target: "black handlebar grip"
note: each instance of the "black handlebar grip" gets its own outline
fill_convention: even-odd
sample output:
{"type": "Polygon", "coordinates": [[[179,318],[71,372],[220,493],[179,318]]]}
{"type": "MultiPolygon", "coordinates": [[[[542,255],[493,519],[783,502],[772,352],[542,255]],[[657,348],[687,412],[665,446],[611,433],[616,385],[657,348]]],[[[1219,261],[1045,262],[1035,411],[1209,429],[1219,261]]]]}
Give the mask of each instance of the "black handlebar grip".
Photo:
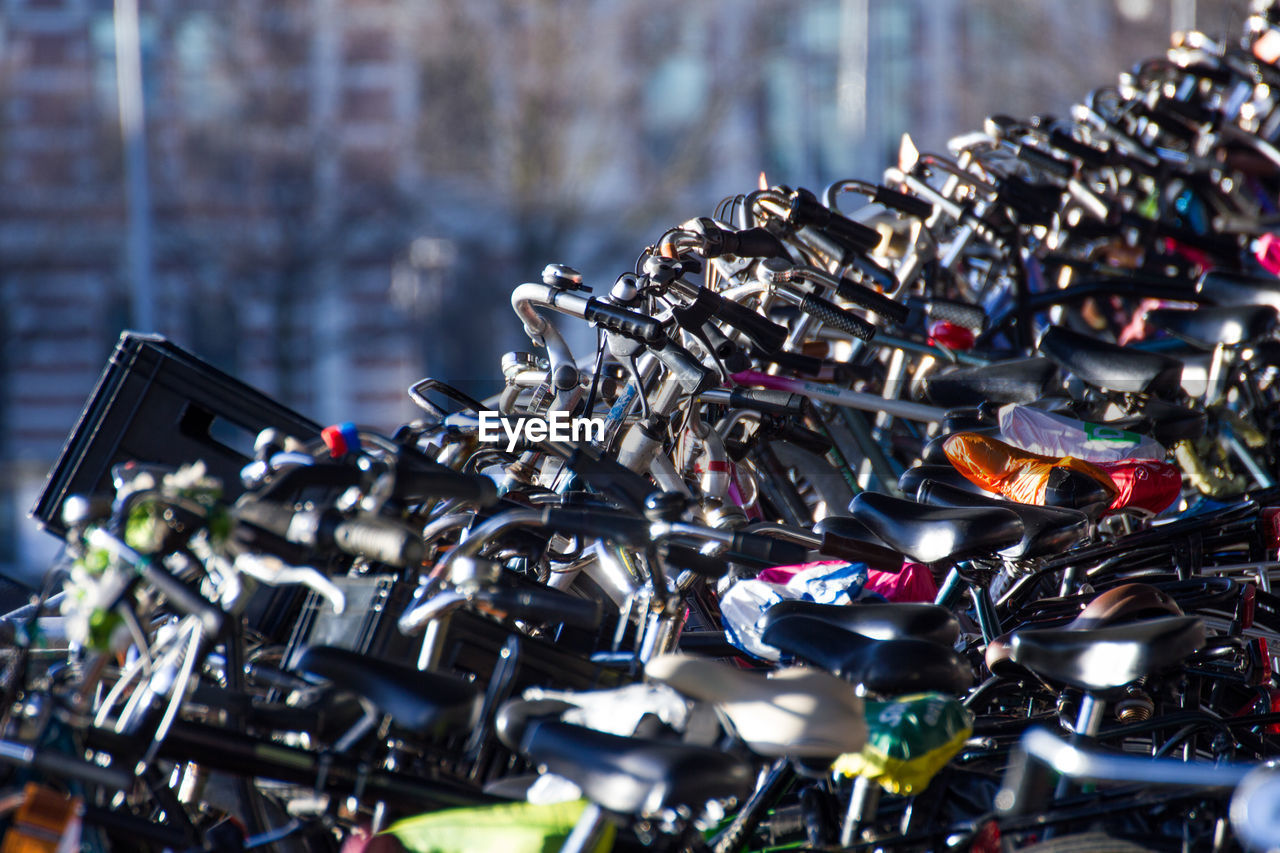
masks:
{"type": "Polygon", "coordinates": [[[522,587],[498,586],[479,591],[474,596],[479,599],[517,619],[549,623],[561,623],[567,626],[592,630],[599,626],[603,617],[603,609],[601,600],[580,598],[549,587],[522,587]]]}
{"type": "Polygon", "coordinates": [[[646,343],[658,342],[663,336],[661,324],[646,315],[617,306],[611,305],[593,298],[588,300],[584,312],[585,319],[608,330],[613,331],[646,343]]]}
{"type": "Polygon", "coordinates": [[[738,387],[730,391],[730,406],[737,408],[743,408],[777,416],[800,416],[804,414],[805,398],[800,395],[780,390],[745,388],[738,387]]]}
{"type": "Polygon", "coordinates": [[[724,576],[728,570],[728,565],[724,559],[706,555],[693,548],[679,545],[670,544],[666,546],[665,559],[668,568],[692,571],[696,574],[714,579],[724,576]]]}
{"type": "Polygon", "coordinates": [[[885,547],[830,533],[826,533],[818,550],[821,554],[851,561],[865,563],[871,568],[886,572],[897,573],[902,569],[903,559],[901,554],[885,547]]]}
{"type": "Polygon", "coordinates": [[[1024,144],[1018,144],[1013,146],[1015,156],[1035,169],[1065,179],[1072,177],[1075,171],[1073,164],[1059,159],[1050,154],[1024,144]]]}
{"type": "Polygon", "coordinates": [[[1048,138],[1051,146],[1069,156],[1079,160],[1087,167],[1098,168],[1106,165],[1107,157],[1105,153],[1077,140],[1068,133],[1061,130],[1054,129],[1049,131],[1048,138]]]}
{"type": "Polygon", "coordinates": [[[802,311],[817,318],[825,325],[847,332],[864,341],[870,341],[875,335],[875,326],[826,300],[811,294],[804,297],[800,305],[802,311]]]}
{"type": "Polygon", "coordinates": [[[877,186],[872,201],[885,207],[894,209],[909,216],[922,220],[928,219],[935,212],[932,204],[920,198],[882,186],[877,186]]]}
{"type": "Polygon", "coordinates": [[[730,231],[714,227],[707,227],[703,233],[703,255],[708,258],[730,255],[746,258],[788,257],[785,246],[777,237],[764,228],[756,227],[735,231],[730,231]]]}
{"type": "Polygon", "coordinates": [[[757,563],[770,566],[799,564],[807,560],[810,549],[804,545],[758,534],[744,533],[734,533],[732,544],[725,554],[731,560],[757,563]]]}
{"type": "Polygon", "coordinates": [[[484,475],[466,474],[441,466],[430,469],[424,469],[416,465],[398,465],[395,471],[395,496],[402,500],[416,502],[439,498],[456,498],[477,503],[484,507],[492,505],[498,501],[497,487],[493,480],[484,475]]]}
{"type": "Polygon", "coordinates": [[[115,767],[104,767],[89,761],[66,754],[37,749],[31,761],[32,767],[55,778],[67,780],[72,779],[115,791],[127,791],[133,788],[134,775],[115,767]]]}
{"type": "Polygon", "coordinates": [[[869,288],[847,279],[841,279],[837,287],[837,295],[846,300],[869,310],[900,324],[906,322],[910,312],[908,307],[869,288]]]}
{"type": "Polygon", "coordinates": [[[879,232],[874,229],[851,220],[823,205],[808,190],[797,190],[791,194],[789,201],[789,221],[798,226],[809,226],[827,231],[829,235],[851,244],[856,250],[869,251],[879,246],[881,239],[879,232]]]}
{"type": "Polygon", "coordinates": [[[713,313],[714,317],[740,331],[759,347],[768,352],[774,352],[781,348],[786,340],[788,331],[785,327],[738,303],[706,290],[701,292],[713,295],[717,300],[713,313]]]}
{"type": "Polygon", "coordinates": [[[332,536],[335,546],[346,554],[366,558],[399,568],[413,567],[422,562],[425,555],[425,546],[421,538],[415,531],[390,521],[357,519],[338,522],[333,529],[332,536]]]}
{"type": "Polygon", "coordinates": [[[982,308],[978,306],[953,300],[937,299],[931,299],[926,301],[924,305],[925,315],[931,320],[938,320],[947,322],[970,329],[980,331],[985,328],[987,317],[982,308]]]}
{"type": "Polygon", "coordinates": [[[150,562],[146,562],[139,565],[139,573],[146,582],[160,591],[174,608],[184,613],[197,617],[208,635],[216,635],[220,632],[226,613],[218,606],[206,598],[198,591],[163,568],[150,562]]]}
{"type": "Polygon", "coordinates": [[[649,520],[640,517],[600,510],[549,508],[543,510],[543,523],[546,528],[563,534],[591,538],[600,538],[626,545],[647,545],[651,538],[649,520]]]}

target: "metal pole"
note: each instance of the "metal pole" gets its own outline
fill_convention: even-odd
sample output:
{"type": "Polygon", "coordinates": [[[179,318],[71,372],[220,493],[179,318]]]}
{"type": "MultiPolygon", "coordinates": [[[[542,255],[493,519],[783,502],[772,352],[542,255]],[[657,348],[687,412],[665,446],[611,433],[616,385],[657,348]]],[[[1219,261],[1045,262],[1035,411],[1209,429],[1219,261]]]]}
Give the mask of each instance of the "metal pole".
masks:
{"type": "Polygon", "coordinates": [[[127,217],[126,260],[130,301],[130,323],[133,328],[146,332],[155,331],[155,295],[152,271],[152,227],[145,131],[145,123],[138,10],[137,0],[116,0],[114,18],[118,105],[123,146],[127,217]]]}

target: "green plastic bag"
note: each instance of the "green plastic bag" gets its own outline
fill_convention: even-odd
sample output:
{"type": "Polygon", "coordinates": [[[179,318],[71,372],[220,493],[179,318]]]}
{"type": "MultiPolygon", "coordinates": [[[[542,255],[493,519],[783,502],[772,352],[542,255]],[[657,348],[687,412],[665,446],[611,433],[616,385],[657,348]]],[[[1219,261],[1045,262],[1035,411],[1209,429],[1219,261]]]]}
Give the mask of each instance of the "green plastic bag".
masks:
{"type": "MultiPolygon", "coordinates": [[[[588,804],[585,799],[544,805],[519,802],[480,807],[453,809],[402,819],[385,830],[413,853],[473,853],[477,851],[503,851],[507,853],[554,853],[559,850],[588,804]]],[[[616,829],[610,824],[593,853],[607,853],[612,847],[616,829]]]]}
{"type": "Polygon", "coordinates": [[[843,755],[834,762],[832,769],[847,776],[866,776],[894,794],[912,794],[924,790],[936,774],[962,747],[972,732],[973,717],[958,700],[939,693],[922,693],[905,696],[886,702],[867,701],[865,705],[868,730],[867,743],[861,751],[843,755]]]}

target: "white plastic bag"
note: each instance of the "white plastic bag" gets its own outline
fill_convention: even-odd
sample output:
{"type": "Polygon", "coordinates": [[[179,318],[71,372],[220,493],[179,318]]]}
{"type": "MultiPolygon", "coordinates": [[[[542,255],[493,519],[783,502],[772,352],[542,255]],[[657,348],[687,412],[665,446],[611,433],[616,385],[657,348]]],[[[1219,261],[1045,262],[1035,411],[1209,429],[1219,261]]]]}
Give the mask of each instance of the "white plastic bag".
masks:
{"type": "Polygon", "coordinates": [[[779,651],[761,640],[763,616],[769,607],[785,599],[799,599],[831,604],[848,604],[858,599],[867,581],[867,566],[862,563],[820,563],[813,567],[796,572],[785,585],[754,579],[738,580],[721,596],[720,607],[726,638],[734,646],[758,658],[774,661],[781,659],[779,651]]]}
{"type": "Polygon", "coordinates": [[[1009,404],[999,409],[999,424],[1003,440],[1029,452],[1055,457],[1070,456],[1090,462],[1115,462],[1127,459],[1149,459],[1164,460],[1166,449],[1152,438],[1114,428],[1079,420],[1027,406],[1009,404]]]}

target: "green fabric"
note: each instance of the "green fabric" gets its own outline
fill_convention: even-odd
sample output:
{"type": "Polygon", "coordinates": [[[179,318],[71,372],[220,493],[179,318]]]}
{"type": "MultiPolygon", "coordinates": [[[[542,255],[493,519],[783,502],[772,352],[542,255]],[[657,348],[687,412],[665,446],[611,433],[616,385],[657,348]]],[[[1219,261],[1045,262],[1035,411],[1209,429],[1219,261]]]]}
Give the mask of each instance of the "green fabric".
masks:
{"type": "MultiPolygon", "coordinates": [[[[546,805],[537,805],[521,802],[482,807],[446,810],[404,819],[386,829],[413,853],[471,853],[475,851],[503,851],[507,853],[554,853],[558,851],[588,804],[585,799],[546,805]]],[[[611,849],[616,831],[611,823],[593,853],[606,853],[611,849]]]]}

